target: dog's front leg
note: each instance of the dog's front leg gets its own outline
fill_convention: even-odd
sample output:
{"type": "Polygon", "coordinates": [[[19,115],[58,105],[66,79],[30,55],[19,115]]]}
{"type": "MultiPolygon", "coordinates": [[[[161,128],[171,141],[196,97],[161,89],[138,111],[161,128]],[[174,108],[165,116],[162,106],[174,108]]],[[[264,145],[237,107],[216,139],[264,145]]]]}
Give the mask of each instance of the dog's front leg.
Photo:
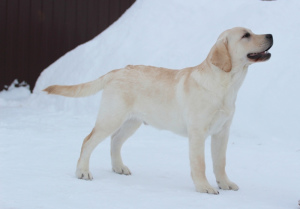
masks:
{"type": "Polygon", "coordinates": [[[205,148],[205,138],[204,134],[200,134],[197,132],[192,131],[194,132],[190,133],[189,134],[189,152],[191,171],[192,178],[195,185],[197,191],[203,193],[215,194],[219,194],[219,192],[210,185],[207,180],[205,173],[205,158],[204,154],[205,148]]]}
{"type": "Polygon", "coordinates": [[[229,135],[229,130],[231,122],[232,121],[228,121],[224,126],[223,128],[219,133],[212,135],[211,140],[211,151],[212,155],[214,172],[216,177],[216,180],[220,189],[229,190],[237,190],[240,188],[233,182],[231,182],[227,176],[225,169],[226,163],[226,154],[227,146],[229,135]]]}

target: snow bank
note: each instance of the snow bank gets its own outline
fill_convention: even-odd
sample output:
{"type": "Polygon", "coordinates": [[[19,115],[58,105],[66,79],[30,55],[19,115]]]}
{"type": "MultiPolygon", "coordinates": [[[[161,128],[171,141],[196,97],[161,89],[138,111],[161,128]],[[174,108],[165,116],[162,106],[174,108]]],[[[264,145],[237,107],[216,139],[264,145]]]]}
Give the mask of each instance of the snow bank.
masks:
{"type": "Polygon", "coordinates": [[[17,79],[13,81],[13,82],[8,88],[7,90],[0,91],[0,107],[8,106],[12,107],[21,106],[29,99],[31,92],[30,94],[30,90],[29,85],[24,82],[20,83],[19,83],[17,79]]]}
{"type": "Polygon", "coordinates": [[[159,66],[179,69],[184,67],[197,65],[203,61],[220,33],[225,30],[237,26],[249,27],[254,33],[272,33],[274,37],[274,47],[269,51],[273,54],[271,60],[267,62],[250,66],[250,70],[243,86],[239,93],[234,126],[254,133],[259,129],[274,136],[279,134],[293,137],[299,125],[300,113],[299,109],[300,105],[299,93],[300,85],[300,71],[298,65],[300,42],[299,29],[300,21],[299,12],[300,4],[299,0],[281,1],[248,1],[226,0],[203,1],[193,0],[188,1],[182,0],[138,0],[122,17],[106,30],[92,40],[80,46],[66,54],[46,69],[39,78],[34,89],[31,105],[51,106],[55,109],[74,112],[96,112],[99,106],[101,92],[96,96],[80,99],[73,99],[41,94],[41,90],[52,84],[76,84],[88,81],[96,78],[111,70],[124,67],[128,64],[139,64],[159,66]]]}

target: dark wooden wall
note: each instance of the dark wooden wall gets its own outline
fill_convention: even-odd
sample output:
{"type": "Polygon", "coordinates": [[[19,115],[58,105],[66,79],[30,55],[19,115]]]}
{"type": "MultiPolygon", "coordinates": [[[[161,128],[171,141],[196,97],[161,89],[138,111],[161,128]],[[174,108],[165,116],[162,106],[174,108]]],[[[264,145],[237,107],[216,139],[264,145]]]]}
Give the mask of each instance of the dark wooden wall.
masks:
{"type": "Polygon", "coordinates": [[[19,82],[24,81],[30,84],[32,90],[38,77],[43,70],[52,63],[67,52],[79,45],[93,38],[105,29],[126,11],[134,2],[134,0],[0,0],[0,90],[4,89],[4,85],[10,85],[17,78],[19,82]]]}

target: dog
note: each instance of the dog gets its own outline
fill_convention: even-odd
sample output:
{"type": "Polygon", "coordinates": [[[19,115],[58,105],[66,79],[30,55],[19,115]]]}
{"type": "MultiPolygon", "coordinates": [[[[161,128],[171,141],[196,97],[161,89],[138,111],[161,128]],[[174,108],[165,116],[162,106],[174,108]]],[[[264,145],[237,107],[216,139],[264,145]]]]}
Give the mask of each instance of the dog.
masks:
{"type": "Polygon", "coordinates": [[[77,164],[76,176],[80,179],[93,180],[89,167],[90,155],[96,146],[107,137],[111,135],[111,159],[113,171],[120,174],[131,175],[130,169],[122,163],[121,148],[123,144],[143,123],[148,124],[157,128],[171,131],[182,136],[189,137],[189,154],[192,179],[197,191],[202,193],[219,194],[218,190],[211,186],[207,180],[205,173],[205,161],[204,157],[205,139],[211,135],[211,143],[214,174],[219,188],[225,190],[239,190],[238,186],[228,178],[225,170],[227,145],[231,123],[235,110],[235,103],[238,91],[247,73],[248,66],[254,63],[269,60],[272,55],[267,51],[273,46],[273,38],[271,34],[257,35],[247,28],[238,27],[223,31],[210,51],[206,59],[199,65],[178,70],[174,70],[150,66],[136,65],[129,65],[122,69],[114,70],[93,81],[77,85],[68,86],[54,85],[44,89],[47,93],[71,97],[83,97],[95,94],[103,89],[101,104],[95,126],[91,132],[83,141],[80,157],[77,164]]]}

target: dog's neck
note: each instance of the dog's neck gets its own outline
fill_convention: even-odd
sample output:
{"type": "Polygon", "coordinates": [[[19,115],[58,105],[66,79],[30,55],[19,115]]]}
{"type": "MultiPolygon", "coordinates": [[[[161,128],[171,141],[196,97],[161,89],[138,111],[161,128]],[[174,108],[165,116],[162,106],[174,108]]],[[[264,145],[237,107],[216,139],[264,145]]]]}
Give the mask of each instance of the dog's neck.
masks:
{"type": "Polygon", "coordinates": [[[239,68],[239,67],[234,68],[228,73],[231,78],[231,82],[229,87],[228,85],[228,92],[227,90],[228,98],[230,100],[226,101],[230,104],[234,105],[237,97],[238,92],[245,78],[248,71],[248,66],[246,67],[247,66],[239,68]]]}
{"type": "Polygon", "coordinates": [[[212,87],[215,88],[216,86],[220,86],[229,90],[231,88],[237,89],[235,90],[238,91],[242,84],[244,80],[248,70],[248,65],[238,66],[233,66],[230,72],[226,72],[207,61],[204,61],[204,62],[197,66],[195,68],[196,71],[200,72],[199,76],[201,76],[208,77],[206,76],[212,77],[211,81],[215,81],[211,84],[215,85],[212,87]]]}
{"type": "Polygon", "coordinates": [[[226,105],[234,105],[236,100],[237,94],[246,76],[248,70],[248,66],[242,66],[244,67],[237,66],[233,66],[230,72],[225,72],[217,67],[208,62],[205,61],[199,65],[195,67],[195,73],[193,77],[197,80],[199,84],[203,85],[204,88],[216,93],[217,94],[224,95],[224,99],[225,97],[227,101],[223,100],[226,105]],[[210,82],[206,82],[208,79],[210,82]],[[210,79],[206,78],[210,77],[210,79]]]}
{"type": "Polygon", "coordinates": [[[244,66],[242,67],[236,67],[232,68],[232,70],[228,73],[230,78],[231,78],[231,83],[232,87],[236,89],[237,92],[240,88],[245,78],[248,71],[248,66],[244,66]]]}

